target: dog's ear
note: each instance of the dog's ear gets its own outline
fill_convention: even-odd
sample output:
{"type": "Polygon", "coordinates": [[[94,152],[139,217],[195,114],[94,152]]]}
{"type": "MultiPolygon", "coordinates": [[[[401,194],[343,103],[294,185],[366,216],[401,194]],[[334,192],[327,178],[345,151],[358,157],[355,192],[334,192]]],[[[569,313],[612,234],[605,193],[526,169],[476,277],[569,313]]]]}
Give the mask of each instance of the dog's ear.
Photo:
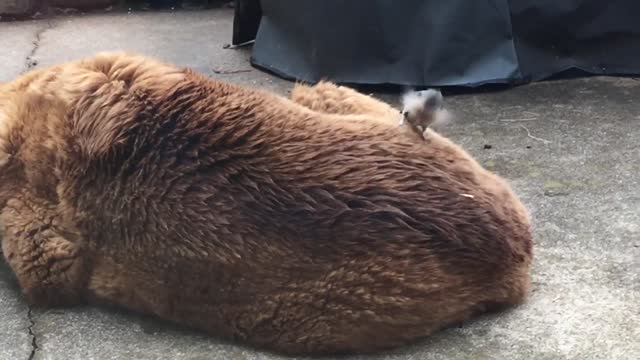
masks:
{"type": "Polygon", "coordinates": [[[140,127],[140,117],[148,106],[147,97],[151,94],[163,94],[185,78],[184,71],[173,66],[163,64],[157,61],[143,57],[116,53],[105,53],[79,63],[63,72],[60,83],[64,86],[69,84],[66,91],[72,113],[71,117],[72,135],[81,154],[89,158],[103,158],[108,155],[121,154],[133,140],[132,134],[140,127]]]}
{"type": "Polygon", "coordinates": [[[112,81],[104,84],[94,92],[84,96],[75,103],[72,116],[72,135],[83,157],[90,159],[99,159],[116,152],[124,146],[130,139],[132,129],[136,127],[136,115],[142,108],[142,103],[136,100],[135,95],[129,92],[126,85],[120,81],[112,81]]]}

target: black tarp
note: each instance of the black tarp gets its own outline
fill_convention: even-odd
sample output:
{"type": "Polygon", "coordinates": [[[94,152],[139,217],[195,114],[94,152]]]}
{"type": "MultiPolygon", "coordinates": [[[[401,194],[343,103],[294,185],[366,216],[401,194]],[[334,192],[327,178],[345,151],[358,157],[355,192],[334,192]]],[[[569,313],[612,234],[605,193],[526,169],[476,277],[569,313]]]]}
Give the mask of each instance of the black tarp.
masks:
{"type": "Polygon", "coordinates": [[[577,69],[592,74],[607,74],[626,75],[640,73],[640,0],[361,0],[236,0],[236,18],[234,22],[234,44],[255,38],[251,63],[287,78],[311,82],[326,79],[341,83],[360,84],[388,84],[422,86],[475,86],[489,83],[510,84],[540,80],[570,69],[577,69]]]}

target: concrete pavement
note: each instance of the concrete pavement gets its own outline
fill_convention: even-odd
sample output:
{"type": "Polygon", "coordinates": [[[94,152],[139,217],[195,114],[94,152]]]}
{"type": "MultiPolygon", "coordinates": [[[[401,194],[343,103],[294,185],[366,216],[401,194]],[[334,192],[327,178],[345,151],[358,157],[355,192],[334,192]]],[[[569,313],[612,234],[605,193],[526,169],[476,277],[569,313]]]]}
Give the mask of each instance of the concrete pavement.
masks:
{"type": "MultiPolygon", "coordinates": [[[[539,83],[499,92],[488,92],[446,97],[447,104],[458,116],[458,120],[442,131],[482,161],[487,167],[508,178],[531,211],[535,223],[536,241],[533,292],[527,304],[505,313],[489,316],[437,334],[420,344],[377,356],[356,356],[348,360],[491,359],[640,359],[640,191],[640,81],[628,78],[590,78],[539,83]]],[[[221,9],[193,12],[109,13],[0,24],[0,81],[7,81],[29,68],[58,63],[106,50],[132,50],[190,67],[217,78],[284,93],[293,85],[249,67],[249,49],[222,49],[231,39],[232,10],[221,9]]],[[[86,308],[34,310],[30,313],[4,263],[0,267],[0,359],[39,359],[199,359],[264,360],[281,358],[215,339],[151,319],[106,309],[86,308]]],[[[393,101],[397,95],[380,95],[393,101]]]]}

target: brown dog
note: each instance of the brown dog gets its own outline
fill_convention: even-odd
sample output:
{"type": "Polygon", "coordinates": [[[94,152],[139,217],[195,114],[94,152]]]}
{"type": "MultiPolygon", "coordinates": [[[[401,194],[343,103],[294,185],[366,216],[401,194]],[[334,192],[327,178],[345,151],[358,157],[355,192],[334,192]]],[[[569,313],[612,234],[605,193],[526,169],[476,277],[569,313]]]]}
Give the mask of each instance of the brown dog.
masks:
{"type": "Polygon", "coordinates": [[[490,307],[518,304],[526,297],[533,242],[526,210],[504,181],[481,168],[467,153],[435,132],[425,142],[397,127],[397,110],[354,91],[326,83],[313,87],[296,87],[292,100],[206,78],[190,71],[138,56],[107,53],[88,59],[33,72],[0,87],[0,200],[3,252],[29,301],[40,306],[67,305],[87,301],[115,305],[208,331],[215,335],[291,354],[312,353],[369,352],[408,343],[490,307]]]}

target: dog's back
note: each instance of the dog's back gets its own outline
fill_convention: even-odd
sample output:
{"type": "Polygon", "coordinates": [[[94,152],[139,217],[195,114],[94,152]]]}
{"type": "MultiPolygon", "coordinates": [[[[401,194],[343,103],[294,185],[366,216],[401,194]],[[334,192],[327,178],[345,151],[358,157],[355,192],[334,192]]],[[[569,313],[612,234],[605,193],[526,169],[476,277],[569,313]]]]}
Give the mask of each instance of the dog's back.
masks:
{"type": "Polygon", "coordinates": [[[61,124],[67,131],[56,131],[56,194],[61,222],[74,229],[91,258],[92,274],[86,285],[91,299],[117,304],[258,345],[291,353],[314,352],[370,351],[402,344],[469,317],[488,306],[516,304],[523,300],[527,290],[532,241],[528,221],[508,186],[456,161],[455,156],[394,133],[384,123],[339,123],[327,115],[311,111],[280,97],[208,79],[191,72],[124,55],[105,55],[84,63],[84,69],[73,75],[78,85],[68,90],[68,115],[61,124]]]}

